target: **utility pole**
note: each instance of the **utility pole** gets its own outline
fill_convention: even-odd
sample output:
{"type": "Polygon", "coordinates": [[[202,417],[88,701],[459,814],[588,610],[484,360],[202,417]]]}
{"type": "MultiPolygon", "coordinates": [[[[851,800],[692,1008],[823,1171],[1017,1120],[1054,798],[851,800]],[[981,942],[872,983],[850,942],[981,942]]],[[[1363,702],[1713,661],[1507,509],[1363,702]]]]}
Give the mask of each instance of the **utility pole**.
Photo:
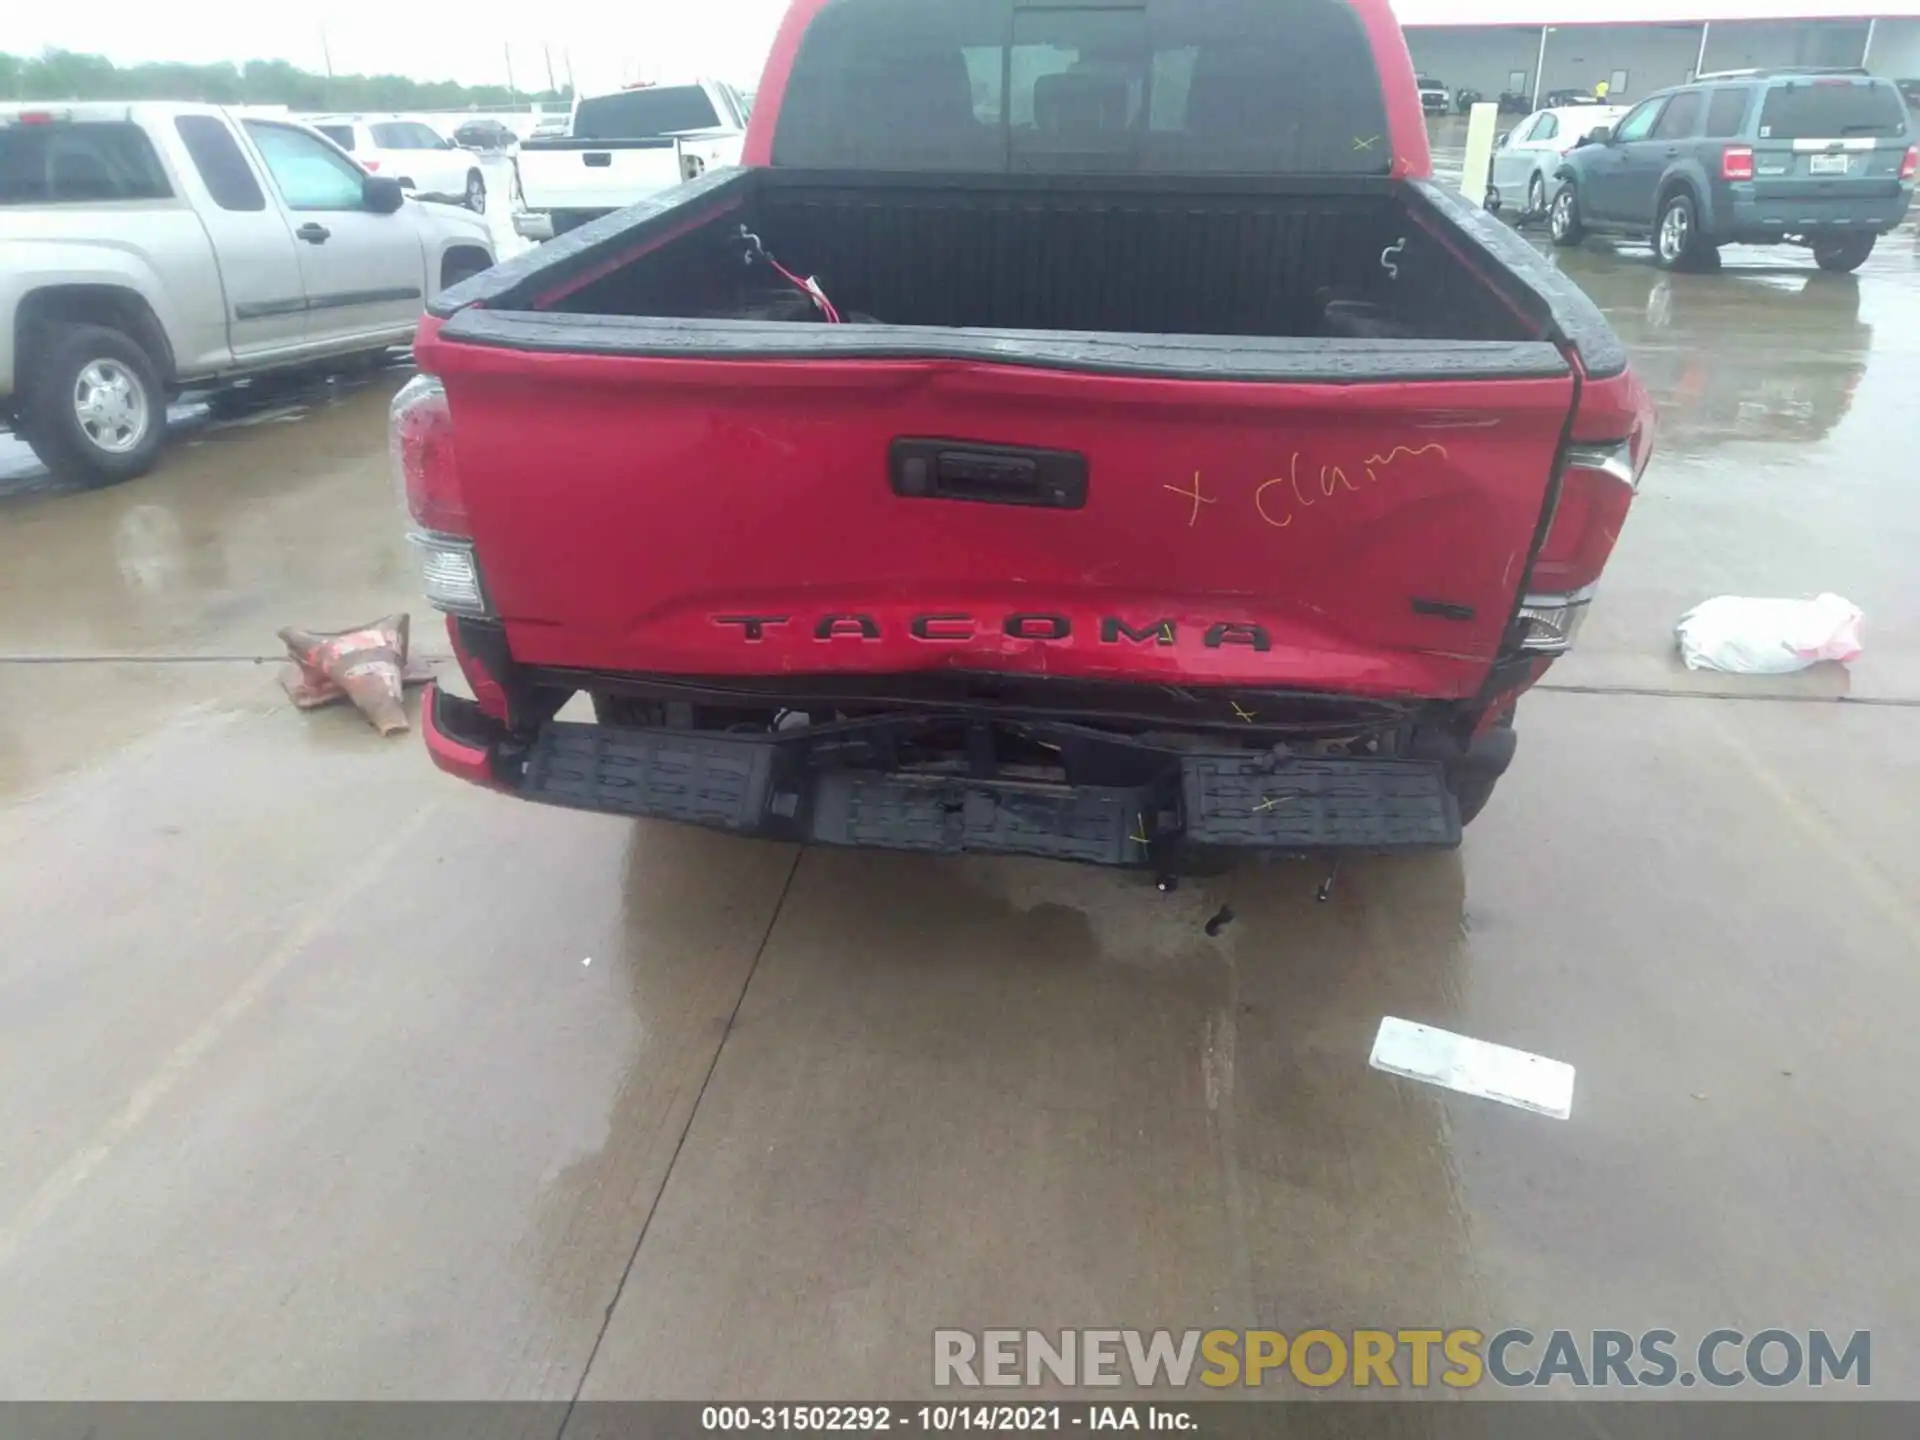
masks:
{"type": "Polygon", "coordinates": [[[570,47],[563,49],[563,61],[568,80],[567,89],[569,96],[577,95],[576,85],[571,65],[570,47]]]}
{"type": "Polygon", "coordinates": [[[512,68],[510,43],[502,45],[505,58],[508,90],[511,103],[517,103],[517,93],[512,68]]]}
{"type": "Polygon", "coordinates": [[[543,54],[548,82],[548,94],[557,93],[557,86],[551,59],[550,47],[543,42],[543,54]]]}
{"type": "Polygon", "coordinates": [[[325,22],[321,21],[319,27],[320,39],[327,82],[323,104],[331,107],[333,99],[334,76],[325,22]]]}

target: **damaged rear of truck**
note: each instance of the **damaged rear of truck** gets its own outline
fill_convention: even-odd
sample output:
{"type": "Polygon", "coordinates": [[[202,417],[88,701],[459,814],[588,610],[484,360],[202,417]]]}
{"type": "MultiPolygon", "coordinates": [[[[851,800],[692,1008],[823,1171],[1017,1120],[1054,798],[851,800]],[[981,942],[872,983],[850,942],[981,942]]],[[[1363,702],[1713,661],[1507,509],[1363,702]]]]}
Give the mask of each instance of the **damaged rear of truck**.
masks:
{"type": "Polygon", "coordinates": [[[444,295],[415,346],[423,373],[395,399],[394,450],[431,601],[445,611],[471,700],[437,689],[425,700],[428,749],[443,770],[526,799],[820,844],[1031,855],[1176,873],[1230,857],[1453,847],[1515,754],[1515,703],[1573,641],[1651,450],[1651,412],[1618,340],[1578,289],[1500,224],[1433,184],[1414,72],[1386,0],[1137,0],[1092,8],[1059,0],[797,0],[777,40],[751,121],[744,162],[587,226],[444,295]],[[594,721],[556,718],[584,693],[594,721]]]}

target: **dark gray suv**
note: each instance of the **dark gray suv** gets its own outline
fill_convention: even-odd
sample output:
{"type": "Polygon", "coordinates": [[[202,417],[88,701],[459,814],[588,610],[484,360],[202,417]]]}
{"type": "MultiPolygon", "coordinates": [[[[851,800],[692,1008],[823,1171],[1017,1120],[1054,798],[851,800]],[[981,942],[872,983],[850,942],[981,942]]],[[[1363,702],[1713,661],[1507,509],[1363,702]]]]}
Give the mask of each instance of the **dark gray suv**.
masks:
{"type": "Polygon", "coordinates": [[[1919,151],[1907,107],[1893,84],[1863,71],[1732,71],[1660,92],[1639,103],[1610,130],[1600,128],[1564,159],[1549,214],[1549,229],[1556,244],[1576,245],[1588,231],[1646,239],[1662,269],[1713,268],[1722,243],[1804,244],[1824,270],[1853,271],[1869,256],[1876,238],[1900,225],[1911,203],[1919,151]]]}

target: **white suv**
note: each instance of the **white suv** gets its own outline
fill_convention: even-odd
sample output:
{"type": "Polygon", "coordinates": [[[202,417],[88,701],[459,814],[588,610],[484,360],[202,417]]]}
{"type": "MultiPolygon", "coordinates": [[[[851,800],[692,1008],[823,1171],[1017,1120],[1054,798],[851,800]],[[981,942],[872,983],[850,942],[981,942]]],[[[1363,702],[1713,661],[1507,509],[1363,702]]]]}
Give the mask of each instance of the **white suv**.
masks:
{"type": "Polygon", "coordinates": [[[306,121],[353,157],[367,172],[397,179],[404,189],[423,195],[458,200],[476,213],[485,213],[486,184],[478,157],[448,140],[424,122],[397,117],[321,116],[306,121]]]}

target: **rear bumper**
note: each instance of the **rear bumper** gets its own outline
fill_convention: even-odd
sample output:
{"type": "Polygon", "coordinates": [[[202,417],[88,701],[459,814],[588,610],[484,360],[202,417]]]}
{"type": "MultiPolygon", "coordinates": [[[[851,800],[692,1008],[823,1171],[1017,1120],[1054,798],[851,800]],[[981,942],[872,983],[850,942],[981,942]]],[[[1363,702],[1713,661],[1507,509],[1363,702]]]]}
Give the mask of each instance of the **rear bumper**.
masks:
{"type": "Polygon", "coordinates": [[[1900,226],[1911,205],[1911,187],[1903,187],[1899,193],[1874,198],[1829,200],[1801,199],[1756,199],[1734,196],[1725,209],[1725,237],[1739,243],[1775,243],[1787,234],[1804,235],[1884,234],[1900,226]]]}
{"type": "Polygon", "coordinates": [[[434,763],[454,776],[534,801],[590,811],[673,820],[742,835],[813,844],[926,852],[1022,855],[1175,872],[1191,861],[1230,852],[1283,856],[1343,851],[1383,853],[1456,847],[1462,834],[1458,809],[1439,761],[1160,748],[1066,725],[1022,724],[1025,737],[1091,752],[1088,763],[1114,771],[1116,783],[1078,784],[848,764],[887,723],[847,724],[784,734],[734,734],[549,722],[529,741],[515,738],[474,704],[432,688],[422,707],[423,731],[434,763]]]}

